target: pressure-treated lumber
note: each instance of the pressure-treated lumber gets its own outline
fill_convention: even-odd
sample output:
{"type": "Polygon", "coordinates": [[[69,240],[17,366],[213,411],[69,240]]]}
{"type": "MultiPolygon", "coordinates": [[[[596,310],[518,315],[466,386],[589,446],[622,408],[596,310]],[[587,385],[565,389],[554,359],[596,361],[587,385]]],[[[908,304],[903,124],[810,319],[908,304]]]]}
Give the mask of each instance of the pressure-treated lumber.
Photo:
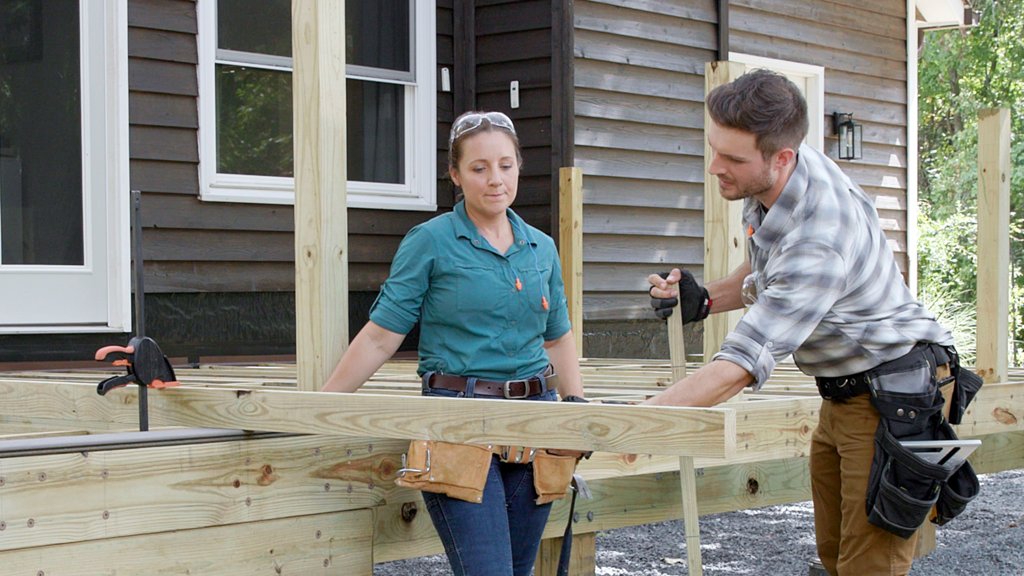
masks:
{"type": "MultiPolygon", "coordinates": [[[[187,387],[181,386],[152,392],[149,396],[150,421],[156,426],[186,426],[402,439],[420,438],[473,443],[499,443],[614,452],[686,455],[726,458],[734,452],[735,424],[734,413],[731,409],[578,404],[378,395],[187,387]]],[[[7,417],[56,419],[61,416],[95,421],[94,411],[116,420],[131,422],[130,406],[137,401],[135,391],[124,387],[99,398],[91,384],[16,383],[0,381],[0,419],[7,417]]]]}
{"type": "Polygon", "coordinates": [[[299,390],[319,390],[348,346],[348,255],[346,182],[347,176],[346,131],[345,1],[292,1],[295,190],[296,350],[299,390]]]}
{"type": "Polygon", "coordinates": [[[696,473],[692,457],[684,456],[679,458],[680,489],[688,572],[689,576],[700,576],[703,572],[703,566],[701,557],[698,504],[696,492],[696,473]]]}
{"type": "Polygon", "coordinates": [[[577,355],[583,356],[583,256],[582,225],[583,213],[582,170],[574,167],[564,167],[559,169],[559,255],[570,320],[575,340],[577,355]]]}
{"type": "Polygon", "coordinates": [[[255,574],[302,576],[313,574],[343,574],[347,576],[372,576],[372,511],[365,509],[241,524],[90,541],[78,543],[7,551],[0,556],[4,574],[99,576],[159,576],[163,575],[218,576],[251,576],[255,574]]]}
{"type": "Polygon", "coordinates": [[[687,373],[685,344],[684,339],[683,325],[678,303],[675,310],[670,317],[666,319],[672,374],[672,382],[676,382],[685,377],[687,373]]]}
{"type": "MultiPolygon", "coordinates": [[[[742,202],[728,201],[721,197],[718,179],[708,173],[713,156],[705,131],[704,157],[705,161],[704,194],[704,268],[703,279],[705,283],[724,278],[745,262],[745,237],[742,227],[742,202]]],[[[742,309],[724,313],[714,314],[703,321],[704,337],[704,357],[705,363],[719,350],[728,332],[732,330],[742,316],[742,309]]],[[[715,88],[733,81],[745,72],[746,66],[739,62],[719,61],[709,63],[705,68],[705,95],[715,88]]],[[[711,119],[705,105],[704,126],[710,126],[711,119]]]]}
{"type": "MultiPolygon", "coordinates": [[[[596,535],[593,532],[573,535],[573,539],[567,576],[592,576],[596,569],[596,535]]],[[[555,576],[557,572],[563,539],[559,537],[542,540],[535,565],[534,576],[555,576]]]]}
{"type": "Polygon", "coordinates": [[[1007,108],[979,110],[978,143],[978,170],[977,247],[978,268],[977,275],[977,362],[979,374],[988,382],[1002,382],[1007,379],[1009,326],[1009,231],[1011,166],[1010,161],[1010,113],[1007,108]]]}
{"type": "Polygon", "coordinates": [[[370,508],[380,505],[394,487],[393,480],[400,465],[399,455],[407,445],[406,441],[318,436],[302,436],[254,440],[241,440],[210,444],[140,448],[4,458],[0,467],[0,520],[6,523],[0,538],[0,551],[23,548],[267,520],[275,518],[370,508]]]}

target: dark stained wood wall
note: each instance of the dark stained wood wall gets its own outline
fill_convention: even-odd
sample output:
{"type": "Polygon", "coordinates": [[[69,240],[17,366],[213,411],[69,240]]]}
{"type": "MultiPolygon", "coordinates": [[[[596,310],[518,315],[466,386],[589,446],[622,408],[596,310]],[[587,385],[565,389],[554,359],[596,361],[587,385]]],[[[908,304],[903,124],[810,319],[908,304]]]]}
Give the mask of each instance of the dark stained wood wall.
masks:
{"type": "MultiPolygon", "coordinates": [[[[584,311],[586,320],[651,318],[642,290],[648,273],[683,265],[701,276],[703,265],[703,117],[704,63],[716,59],[717,12],[714,0],[576,0],[575,5],[575,164],[584,171],[584,311]]],[[[851,111],[864,125],[864,159],[839,165],[875,199],[881,219],[902,270],[906,271],[906,74],[905,3],[900,0],[833,1],[779,0],[731,0],[729,11],[729,43],[733,52],[823,66],[825,70],[825,111],[851,111]]],[[[825,119],[826,153],[835,158],[835,139],[830,116],[825,119]]]]}
{"type": "Polygon", "coordinates": [[[524,159],[517,197],[513,209],[529,222],[547,233],[551,233],[552,197],[557,198],[557,168],[552,168],[553,147],[555,110],[559,105],[559,94],[553,91],[552,38],[553,4],[556,0],[476,0],[473,17],[475,28],[475,108],[483,110],[499,110],[509,115],[515,123],[524,159]],[[519,81],[520,106],[516,109],[511,109],[510,86],[512,81],[519,81]]]}
{"type": "MultiPolygon", "coordinates": [[[[294,290],[294,223],[292,206],[203,202],[199,200],[198,161],[196,6],[193,0],[129,0],[129,64],[131,163],[131,186],[142,191],[146,293],[217,292],[277,292],[294,290]]],[[[385,277],[398,242],[411,227],[435,215],[431,212],[351,209],[349,213],[350,249],[350,291],[376,291],[385,277]]],[[[437,1],[437,66],[453,66],[452,0],[437,1]]],[[[452,193],[444,175],[446,138],[438,136],[439,211],[452,207],[452,193]]],[[[452,93],[437,92],[438,132],[446,135],[453,115],[452,93]]]]}

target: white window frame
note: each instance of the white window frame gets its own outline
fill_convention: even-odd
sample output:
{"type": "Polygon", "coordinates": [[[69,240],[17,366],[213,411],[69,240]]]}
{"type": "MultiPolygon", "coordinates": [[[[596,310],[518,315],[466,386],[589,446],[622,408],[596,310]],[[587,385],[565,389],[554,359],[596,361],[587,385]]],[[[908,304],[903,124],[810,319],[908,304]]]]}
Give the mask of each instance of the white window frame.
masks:
{"type": "MultiPolygon", "coordinates": [[[[355,208],[436,211],[436,133],[435,54],[436,21],[434,0],[414,0],[412,4],[414,58],[412,79],[406,74],[397,74],[392,79],[358,74],[365,68],[347,65],[347,79],[399,84],[405,86],[405,184],[393,184],[353,181],[347,181],[347,205],[355,208]]],[[[294,204],[294,178],[217,173],[216,163],[216,99],[217,25],[216,0],[199,0],[197,7],[198,14],[199,88],[200,198],[205,201],[277,204],[294,204]]],[[[292,58],[267,56],[254,63],[250,58],[244,65],[291,72],[292,58]]],[[[220,56],[231,56],[231,52],[222,50],[220,56]]]]}
{"type": "Polygon", "coordinates": [[[729,52],[729,60],[745,64],[748,70],[760,68],[768,69],[782,74],[804,78],[807,82],[807,93],[805,97],[808,108],[809,129],[805,142],[812,147],[819,151],[824,151],[824,119],[825,115],[824,106],[824,67],[802,63],[775,59],[734,52],[729,52]]]}
{"type": "Polygon", "coordinates": [[[81,120],[80,133],[82,149],[83,264],[66,266],[20,265],[4,267],[10,272],[45,275],[51,271],[90,274],[98,270],[106,276],[106,323],[20,325],[0,326],[1,334],[128,332],[132,330],[131,317],[129,176],[128,37],[127,0],[79,0],[81,120]],[[96,234],[105,235],[105,253],[99,256],[93,249],[96,234]],[[96,226],[97,221],[105,222],[103,226],[96,226]]]}

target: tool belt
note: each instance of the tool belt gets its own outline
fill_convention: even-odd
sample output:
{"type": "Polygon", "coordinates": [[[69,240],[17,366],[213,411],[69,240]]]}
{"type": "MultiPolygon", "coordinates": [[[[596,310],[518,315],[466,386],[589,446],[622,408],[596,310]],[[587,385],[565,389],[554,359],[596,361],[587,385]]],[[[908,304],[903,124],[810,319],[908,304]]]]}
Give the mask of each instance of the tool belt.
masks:
{"type": "Polygon", "coordinates": [[[395,481],[396,485],[429,492],[445,494],[453,498],[478,503],[482,501],[483,489],[486,483],[492,456],[491,446],[483,446],[426,440],[412,440],[407,453],[402,456],[402,466],[395,481]]]}
{"type": "Polygon", "coordinates": [[[433,389],[442,389],[461,393],[467,397],[479,396],[512,399],[522,399],[538,395],[557,388],[557,379],[550,364],[543,372],[530,378],[501,381],[486,380],[477,378],[431,372],[425,373],[422,378],[424,390],[433,389]]]}
{"type": "Polygon", "coordinates": [[[397,485],[429,492],[445,494],[450,497],[470,502],[481,503],[493,455],[497,455],[500,461],[518,464],[532,464],[534,487],[537,495],[536,504],[542,505],[564,497],[568,494],[578,459],[572,456],[563,456],[549,453],[546,449],[537,449],[525,447],[462,444],[425,440],[412,440],[408,452],[402,458],[402,466],[395,481],[397,485]]]}
{"type": "Polygon", "coordinates": [[[869,522],[903,538],[912,537],[934,507],[933,523],[943,524],[959,514],[978,493],[977,477],[969,464],[943,465],[926,460],[903,445],[903,441],[957,441],[957,437],[946,417],[944,391],[955,399],[949,404],[957,409],[948,416],[959,419],[979,387],[974,385],[971,372],[960,368],[955,348],[923,343],[914,347],[908,354],[851,378],[855,383],[837,389],[859,388],[860,377],[867,384],[873,406],[878,410],[880,418],[874,441],[875,447],[865,504],[869,522]]]}

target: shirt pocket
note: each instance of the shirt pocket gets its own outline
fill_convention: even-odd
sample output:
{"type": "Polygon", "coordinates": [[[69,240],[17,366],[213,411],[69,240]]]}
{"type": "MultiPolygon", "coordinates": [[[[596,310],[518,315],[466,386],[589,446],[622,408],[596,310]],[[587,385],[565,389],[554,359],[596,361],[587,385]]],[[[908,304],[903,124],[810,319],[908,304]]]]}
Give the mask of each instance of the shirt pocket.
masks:
{"type": "Polygon", "coordinates": [[[456,309],[460,312],[492,312],[497,313],[504,306],[510,292],[515,290],[514,280],[508,280],[500,267],[477,264],[460,264],[455,267],[456,281],[456,309]]]}

